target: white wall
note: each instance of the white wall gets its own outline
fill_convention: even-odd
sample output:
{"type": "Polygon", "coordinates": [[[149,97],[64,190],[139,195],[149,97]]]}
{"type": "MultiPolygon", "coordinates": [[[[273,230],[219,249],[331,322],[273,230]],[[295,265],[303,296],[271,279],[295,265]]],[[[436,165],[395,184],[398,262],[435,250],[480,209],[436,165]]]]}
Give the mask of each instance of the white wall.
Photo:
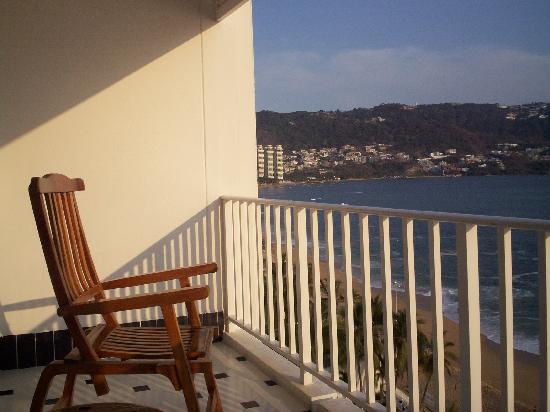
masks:
{"type": "MultiPolygon", "coordinates": [[[[0,333],[6,335],[65,328],[55,314],[55,301],[26,192],[30,178],[54,171],[85,179],[87,190],[77,196],[89,243],[100,278],[105,278],[190,264],[209,259],[219,260],[219,239],[207,236],[219,222],[209,207],[222,194],[256,196],[255,123],[251,3],[247,2],[218,23],[211,20],[213,6],[206,0],[151,2],[48,1],[40,2],[1,2],[0,16],[0,189],[0,333]]],[[[127,314],[122,320],[137,320],[156,315],[154,311],[127,314]]],[[[203,305],[204,311],[222,310],[218,300],[203,305]]],[[[221,294],[218,276],[210,276],[214,294],[221,294]]]]}

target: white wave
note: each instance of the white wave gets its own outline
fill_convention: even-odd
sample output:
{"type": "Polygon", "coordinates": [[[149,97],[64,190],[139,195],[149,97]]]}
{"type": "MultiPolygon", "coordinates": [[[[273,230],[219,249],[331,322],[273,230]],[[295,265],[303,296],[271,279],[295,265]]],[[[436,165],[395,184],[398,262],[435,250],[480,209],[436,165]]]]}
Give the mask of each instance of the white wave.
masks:
{"type": "Polygon", "coordinates": [[[441,252],[441,254],[440,252],[441,256],[457,256],[456,252],[441,252]]]}
{"type": "Polygon", "coordinates": [[[514,274],[513,273],[513,278],[514,280],[520,278],[534,275],[538,275],[538,273],[537,271],[533,271],[531,272],[525,272],[514,274]]]}
{"type": "Polygon", "coordinates": [[[514,298],[534,298],[536,295],[533,291],[524,289],[525,288],[513,288],[513,294],[514,298]]]}

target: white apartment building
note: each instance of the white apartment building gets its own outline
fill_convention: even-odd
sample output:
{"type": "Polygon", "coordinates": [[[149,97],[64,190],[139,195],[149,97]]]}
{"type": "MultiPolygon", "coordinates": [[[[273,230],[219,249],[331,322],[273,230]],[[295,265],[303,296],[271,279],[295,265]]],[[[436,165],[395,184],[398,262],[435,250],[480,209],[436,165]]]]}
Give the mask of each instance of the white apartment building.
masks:
{"type": "Polygon", "coordinates": [[[283,180],[284,173],[283,162],[283,150],[282,145],[268,145],[264,147],[263,145],[257,145],[258,175],[259,178],[276,179],[279,181],[283,180]]]}
{"type": "Polygon", "coordinates": [[[258,173],[258,177],[261,178],[265,177],[265,154],[263,145],[258,145],[257,148],[257,159],[258,173]]]}

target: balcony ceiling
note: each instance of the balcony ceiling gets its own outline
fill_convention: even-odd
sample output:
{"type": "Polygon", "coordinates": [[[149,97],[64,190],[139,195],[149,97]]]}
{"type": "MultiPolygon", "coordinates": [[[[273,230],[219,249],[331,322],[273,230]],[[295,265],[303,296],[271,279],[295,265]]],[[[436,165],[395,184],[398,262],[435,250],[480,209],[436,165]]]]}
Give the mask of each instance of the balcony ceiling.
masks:
{"type": "Polygon", "coordinates": [[[239,7],[243,4],[249,0],[216,0],[216,17],[218,21],[220,21],[234,10],[239,7]]]}

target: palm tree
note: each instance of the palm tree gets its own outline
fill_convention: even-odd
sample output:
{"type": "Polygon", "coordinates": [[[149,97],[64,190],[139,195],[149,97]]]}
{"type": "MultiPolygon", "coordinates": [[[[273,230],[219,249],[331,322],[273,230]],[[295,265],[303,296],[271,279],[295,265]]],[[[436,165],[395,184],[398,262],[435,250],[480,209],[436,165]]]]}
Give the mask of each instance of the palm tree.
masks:
{"type": "MultiPolygon", "coordinates": [[[[434,357],[433,348],[434,346],[433,339],[428,339],[423,333],[419,333],[418,337],[419,363],[420,368],[427,378],[420,402],[420,409],[422,411],[427,390],[433,376],[434,371],[433,366],[433,361],[434,357]]],[[[450,348],[454,346],[454,343],[449,341],[444,341],[444,367],[445,371],[448,375],[452,375],[450,360],[455,360],[457,359],[456,355],[448,350],[450,348]]],[[[444,335],[445,335],[447,331],[443,331],[444,335]]]]}

